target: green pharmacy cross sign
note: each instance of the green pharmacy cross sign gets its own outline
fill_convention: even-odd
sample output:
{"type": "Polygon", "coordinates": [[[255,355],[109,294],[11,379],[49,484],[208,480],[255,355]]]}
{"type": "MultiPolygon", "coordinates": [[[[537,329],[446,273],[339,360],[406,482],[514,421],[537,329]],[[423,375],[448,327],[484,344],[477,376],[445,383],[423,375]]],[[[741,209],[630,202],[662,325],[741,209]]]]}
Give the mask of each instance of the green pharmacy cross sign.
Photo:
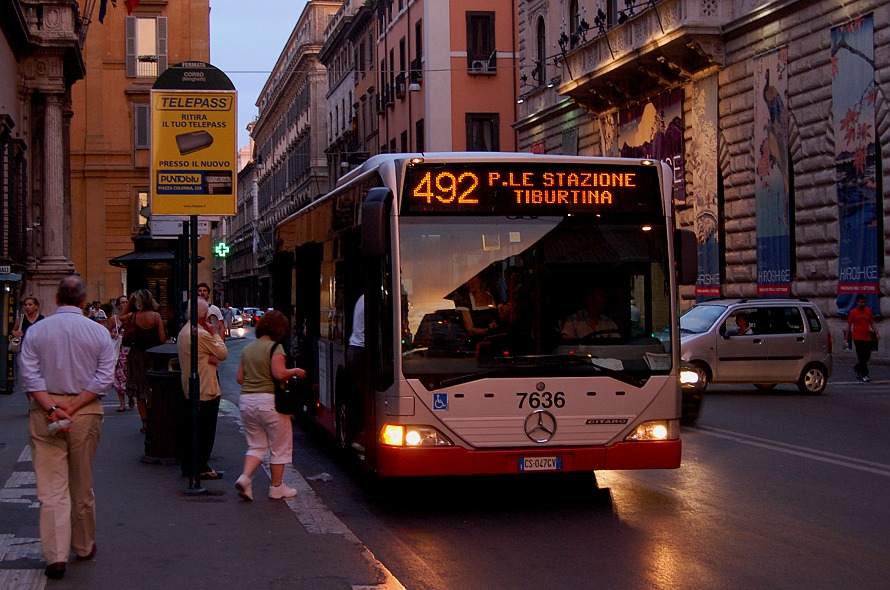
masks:
{"type": "Polygon", "coordinates": [[[214,251],[219,258],[225,258],[228,254],[230,250],[229,246],[224,242],[220,242],[215,245],[214,251]]]}

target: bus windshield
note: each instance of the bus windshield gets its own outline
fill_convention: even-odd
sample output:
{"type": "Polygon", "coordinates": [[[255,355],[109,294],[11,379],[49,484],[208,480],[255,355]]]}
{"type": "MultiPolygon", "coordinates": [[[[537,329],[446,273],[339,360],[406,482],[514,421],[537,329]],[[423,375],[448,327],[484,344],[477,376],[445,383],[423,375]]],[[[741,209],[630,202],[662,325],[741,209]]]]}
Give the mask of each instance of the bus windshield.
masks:
{"type": "Polygon", "coordinates": [[[488,377],[607,375],[633,385],[642,385],[652,374],[668,374],[672,359],[652,330],[671,324],[666,227],[630,218],[606,221],[595,215],[532,216],[409,216],[400,217],[399,235],[402,347],[402,370],[406,378],[419,380],[424,387],[432,389],[488,377]]]}

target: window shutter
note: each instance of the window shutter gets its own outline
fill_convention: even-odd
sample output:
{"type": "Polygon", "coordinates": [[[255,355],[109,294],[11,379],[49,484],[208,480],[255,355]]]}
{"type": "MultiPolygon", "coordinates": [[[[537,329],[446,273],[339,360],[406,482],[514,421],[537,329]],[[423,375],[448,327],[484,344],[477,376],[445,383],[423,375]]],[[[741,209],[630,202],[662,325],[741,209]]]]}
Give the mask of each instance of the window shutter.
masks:
{"type": "Polygon", "coordinates": [[[168,67],[168,58],[167,21],[167,17],[157,17],[157,39],[158,75],[162,74],[168,67]]]}
{"type": "Polygon", "coordinates": [[[136,17],[131,16],[127,16],[125,21],[126,55],[126,77],[137,77],[136,52],[136,17]]]}
{"type": "Polygon", "coordinates": [[[150,149],[150,104],[134,104],[134,110],[135,129],[134,134],[134,149],[150,149]]]}

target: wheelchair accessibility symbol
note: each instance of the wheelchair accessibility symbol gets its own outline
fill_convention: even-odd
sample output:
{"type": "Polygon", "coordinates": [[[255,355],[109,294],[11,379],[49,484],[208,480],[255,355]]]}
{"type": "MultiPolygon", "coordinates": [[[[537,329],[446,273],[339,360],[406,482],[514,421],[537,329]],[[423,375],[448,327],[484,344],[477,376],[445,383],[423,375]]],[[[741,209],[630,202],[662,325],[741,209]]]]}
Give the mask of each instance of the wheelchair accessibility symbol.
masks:
{"type": "Polygon", "coordinates": [[[444,393],[434,393],[433,396],[433,410],[440,411],[444,411],[448,409],[448,394],[444,393]]]}

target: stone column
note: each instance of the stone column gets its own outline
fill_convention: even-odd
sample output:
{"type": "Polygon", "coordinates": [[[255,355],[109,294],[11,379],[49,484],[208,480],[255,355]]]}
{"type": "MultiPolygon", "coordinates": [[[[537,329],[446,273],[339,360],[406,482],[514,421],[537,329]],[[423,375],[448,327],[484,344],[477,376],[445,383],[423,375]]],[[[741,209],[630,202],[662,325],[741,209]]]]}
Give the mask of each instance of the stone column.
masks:
{"type": "Polygon", "coordinates": [[[64,196],[65,186],[64,136],[62,109],[63,97],[58,94],[48,94],[46,98],[44,128],[44,182],[43,227],[44,240],[41,261],[42,270],[73,271],[73,265],[65,252],[65,213],[67,209],[64,196]]]}
{"type": "Polygon", "coordinates": [[[46,315],[55,311],[55,296],[58,285],[62,278],[75,272],[74,266],[66,252],[66,219],[68,208],[65,199],[65,137],[63,126],[63,111],[64,95],[57,93],[47,93],[45,98],[43,141],[43,199],[40,228],[42,247],[42,251],[32,277],[31,286],[33,291],[40,299],[42,312],[46,315]]]}

